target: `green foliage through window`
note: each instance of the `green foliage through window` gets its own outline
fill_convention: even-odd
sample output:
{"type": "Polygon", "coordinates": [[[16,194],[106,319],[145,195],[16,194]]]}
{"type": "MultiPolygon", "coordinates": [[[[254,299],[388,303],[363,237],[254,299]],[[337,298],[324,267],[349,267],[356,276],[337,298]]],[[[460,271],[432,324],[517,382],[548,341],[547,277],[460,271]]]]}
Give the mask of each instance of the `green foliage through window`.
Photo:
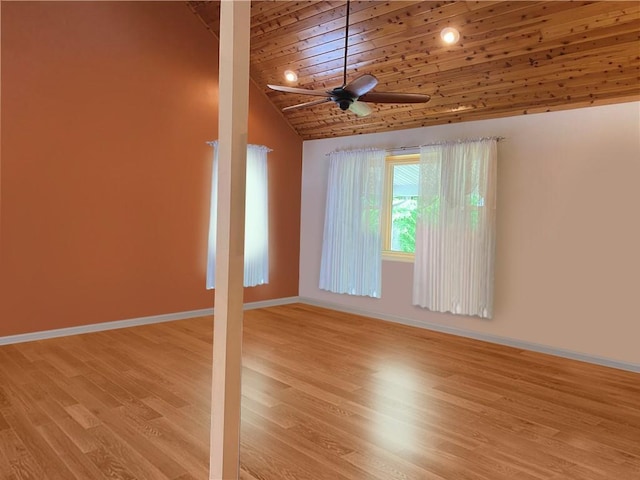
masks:
{"type": "Polygon", "coordinates": [[[415,253],[415,241],[418,199],[418,189],[419,167],[417,157],[415,162],[405,162],[393,164],[390,172],[392,176],[391,207],[390,211],[389,246],[392,251],[407,253],[415,253]]]}
{"type": "Polygon", "coordinates": [[[409,253],[414,253],[415,249],[416,217],[417,219],[417,197],[394,197],[393,201],[391,214],[392,218],[391,233],[391,250],[409,253]]]}
{"type": "MultiPolygon", "coordinates": [[[[415,254],[416,228],[419,206],[420,202],[420,216],[426,226],[436,226],[441,219],[441,215],[451,213],[452,208],[464,210],[462,214],[467,215],[470,228],[474,229],[478,228],[485,201],[484,197],[480,195],[477,188],[467,194],[464,198],[465,205],[458,205],[446,197],[441,197],[437,181],[432,185],[423,186],[427,191],[425,197],[418,203],[418,191],[420,168],[416,154],[415,160],[388,160],[387,173],[391,187],[385,200],[387,206],[383,229],[386,233],[385,249],[393,252],[415,254]]],[[[423,167],[422,173],[426,174],[423,167]]],[[[437,174],[435,170],[431,173],[437,174]]]]}

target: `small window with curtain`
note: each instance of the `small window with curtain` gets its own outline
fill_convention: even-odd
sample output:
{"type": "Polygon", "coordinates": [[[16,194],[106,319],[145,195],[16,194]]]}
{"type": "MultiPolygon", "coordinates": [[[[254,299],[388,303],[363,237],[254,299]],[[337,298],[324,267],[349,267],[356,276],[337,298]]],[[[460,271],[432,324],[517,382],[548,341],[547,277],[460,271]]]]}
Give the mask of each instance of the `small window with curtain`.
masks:
{"type": "MultiPolygon", "coordinates": [[[[244,263],[244,287],[251,287],[269,283],[269,247],[268,240],[269,232],[268,209],[268,184],[267,155],[271,150],[265,146],[248,144],[247,148],[246,167],[245,226],[244,263]]],[[[206,289],[215,289],[216,243],[217,227],[217,180],[218,158],[218,141],[208,142],[213,148],[212,182],[211,193],[209,235],[206,280],[206,289]]]]}

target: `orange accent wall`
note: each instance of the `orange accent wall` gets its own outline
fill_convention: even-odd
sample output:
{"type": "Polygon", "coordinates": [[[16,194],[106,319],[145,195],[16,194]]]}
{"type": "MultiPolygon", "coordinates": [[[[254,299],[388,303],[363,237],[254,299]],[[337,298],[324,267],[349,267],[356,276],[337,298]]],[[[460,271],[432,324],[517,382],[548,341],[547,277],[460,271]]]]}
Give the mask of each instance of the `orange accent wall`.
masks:
{"type": "MultiPolygon", "coordinates": [[[[0,247],[0,336],[212,307],[214,294],[204,288],[212,151],[204,142],[217,138],[217,41],[182,2],[2,2],[2,109],[0,247]]],[[[245,302],[293,296],[298,294],[298,273],[302,142],[257,88],[251,84],[249,142],[269,145],[270,231],[270,284],[245,290],[245,302]]]]}

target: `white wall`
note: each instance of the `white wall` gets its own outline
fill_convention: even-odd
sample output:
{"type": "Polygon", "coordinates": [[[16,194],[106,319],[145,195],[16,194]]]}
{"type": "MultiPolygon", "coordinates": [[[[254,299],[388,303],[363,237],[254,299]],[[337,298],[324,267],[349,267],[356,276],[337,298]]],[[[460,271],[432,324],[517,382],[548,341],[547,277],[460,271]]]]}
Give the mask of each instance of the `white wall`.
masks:
{"type": "Polygon", "coordinates": [[[300,282],[299,294],[302,298],[369,314],[442,329],[456,329],[467,335],[537,345],[615,363],[631,364],[640,368],[640,102],[373,134],[304,142],[303,165],[300,282]],[[411,305],[412,263],[383,261],[382,299],[375,299],[335,294],[318,289],[328,162],[327,153],[334,150],[369,146],[393,148],[468,137],[499,135],[507,138],[499,144],[495,307],[493,320],[436,313],[411,305]]]}

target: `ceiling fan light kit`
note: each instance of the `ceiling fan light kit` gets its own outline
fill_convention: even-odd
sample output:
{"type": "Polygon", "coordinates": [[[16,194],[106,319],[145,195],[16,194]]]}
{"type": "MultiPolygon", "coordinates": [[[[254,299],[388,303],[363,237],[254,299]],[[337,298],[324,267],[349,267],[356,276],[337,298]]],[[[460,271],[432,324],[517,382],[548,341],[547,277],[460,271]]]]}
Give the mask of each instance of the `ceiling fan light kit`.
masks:
{"type": "MultiPolygon", "coordinates": [[[[361,75],[351,82],[347,83],[348,36],[349,26],[350,0],[347,0],[346,13],[343,82],[342,86],[327,90],[313,90],[275,85],[266,85],[270,89],[281,92],[322,97],[324,98],[287,107],[282,110],[287,111],[313,106],[332,101],[343,111],[348,110],[358,116],[367,116],[373,111],[367,103],[424,103],[430,101],[430,96],[425,94],[411,93],[377,92],[372,91],[378,83],[377,78],[370,74],[361,75]]],[[[289,70],[284,73],[288,81],[297,81],[297,74],[294,80],[289,80],[287,73],[296,74],[289,70]]]]}

